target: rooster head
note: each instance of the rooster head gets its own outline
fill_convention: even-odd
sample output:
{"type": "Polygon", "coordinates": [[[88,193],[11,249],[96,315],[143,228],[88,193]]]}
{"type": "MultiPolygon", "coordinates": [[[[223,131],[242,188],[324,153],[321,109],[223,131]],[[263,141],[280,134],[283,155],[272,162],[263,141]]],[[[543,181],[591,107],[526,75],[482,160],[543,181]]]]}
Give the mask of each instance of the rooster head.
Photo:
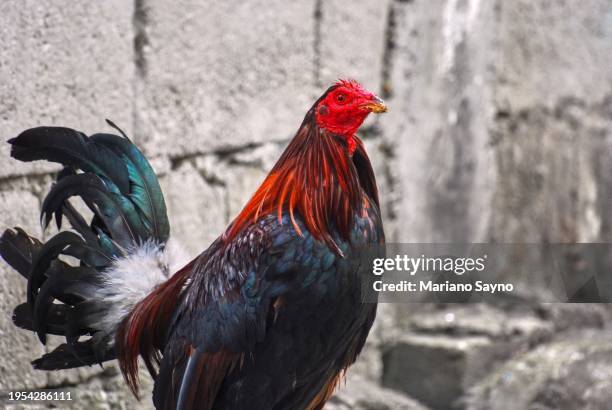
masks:
{"type": "Polygon", "coordinates": [[[369,114],[386,112],[387,108],[382,100],[353,80],[340,80],[329,88],[313,105],[307,112],[301,125],[283,153],[266,178],[224,234],[224,241],[227,245],[245,228],[267,214],[277,214],[279,225],[283,220],[283,215],[287,213],[295,230],[301,236],[303,231],[297,220],[299,214],[305,228],[317,239],[323,241],[339,255],[343,254],[332,235],[332,227],[345,241],[349,241],[354,214],[362,209],[365,194],[378,207],[379,203],[375,177],[363,143],[358,138],[355,133],[369,114]]]}
{"type": "Polygon", "coordinates": [[[343,136],[347,138],[352,138],[368,115],[370,113],[383,113],[387,111],[387,108],[382,100],[373,93],[368,91],[354,80],[340,80],[326,91],[326,93],[320,98],[315,107],[315,112],[317,124],[320,128],[334,134],[343,136]]]}

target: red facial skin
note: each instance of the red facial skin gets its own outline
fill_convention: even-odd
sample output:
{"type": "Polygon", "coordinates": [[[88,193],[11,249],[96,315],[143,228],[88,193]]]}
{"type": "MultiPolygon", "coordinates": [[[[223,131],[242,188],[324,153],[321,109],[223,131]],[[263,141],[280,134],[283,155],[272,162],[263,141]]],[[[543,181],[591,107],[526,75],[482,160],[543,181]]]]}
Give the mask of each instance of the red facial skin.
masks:
{"type": "Polygon", "coordinates": [[[374,94],[366,90],[359,84],[352,80],[340,80],[336,85],[319,103],[316,109],[316,120],[319,127],[331,133],[342,136],[347,140],[349,151],[352,155],[356,147],[356,144],[353,137],[370,112],[378,113],[387,111],[381,99],[374,94]]]}

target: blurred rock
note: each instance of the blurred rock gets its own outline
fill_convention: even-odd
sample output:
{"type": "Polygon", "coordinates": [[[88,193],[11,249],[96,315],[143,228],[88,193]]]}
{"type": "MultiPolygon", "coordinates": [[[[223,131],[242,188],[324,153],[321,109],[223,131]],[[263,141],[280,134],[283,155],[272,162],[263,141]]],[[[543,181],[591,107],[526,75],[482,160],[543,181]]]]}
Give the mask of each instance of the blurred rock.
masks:
{"type": "Polygon", "coordinates": [[[388,389],[381,388],[377,384],[358,377],[349,377],[345,384],[341,384],[337,392],[330,400],[324,408],[326,410],[427,410],[427,408],[415,400],[388,389]]]}
{"type": "Polygon", "coordinates": [[[382,382],[384,386],[404,392],[435,409],[442,409],[450,407],[475,383],[484,377],[518,351],[528,350],[531,346],[551,338],[554,328],[551,324],[540,319],[534,314],[510,314],[484,304],[473,304],[463,305],[452,304],[440,306],[436,309],[425,309],[404,321],[403,326],[409,333],[383,345],[383,367],[382,382]]]}
{"type": "Polygon", "coordinates": [[[609,324],[612,317],[612,311],[607,304],[556,303],[542,304],[539,308],[539,313],[543,319],[551,321],[557,332],[570,329],[591,328],[603,328],[607,322],[609,324]]]}
{"type": "Polygon", "coordinates": [[[463,337],[454,337],[411,335],[404,338],[387,348],[383,356],[383,370],[382,385],[402,392],[421,401],[434,409],[441,409],[450,407],[462,394],[469,385],[471,375],[480,364],[480,355],[483,349],[492,345],[489,339],[481,336],[463,337]]]}
{"type": "Polygon", "coordinates": [[[514,358],[472,389],[464,403],[467,409],[474,410],[488,409],[511,410],[519,408],[544,410],[552,409],[567,410],[580,408],[597,410],[607,408],[612,400],[612,334],[608,331],[584,331],[561,336],[554,342],[540,346],[532,351],[518,356],[514,358]]]}
{"type": "Polygon", "coordinates": [[[546,325],[538,318],[526,316],[510,317],[506,313],[484,304],[468,304],[464,305],[450,305],[440,310],[415,316],[411,323],[413,329],[417,332],[456,335],[461,336],[478,335],[497,338],[533,332],[537,328],[541,328],[546,325]]]}

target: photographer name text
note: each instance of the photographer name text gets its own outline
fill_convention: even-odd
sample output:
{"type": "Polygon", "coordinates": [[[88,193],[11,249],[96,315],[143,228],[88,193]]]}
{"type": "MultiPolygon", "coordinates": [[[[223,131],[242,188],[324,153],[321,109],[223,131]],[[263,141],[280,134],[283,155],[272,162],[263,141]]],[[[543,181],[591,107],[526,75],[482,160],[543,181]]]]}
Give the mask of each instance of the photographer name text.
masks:
{"type": "Polygon", "coordinates": [[[377,292],[472,292],[486,293],[511,292],[515,289],[513,283],[491,283],[481,280],[469,280],[469,273],[482,273],[486,267],[487,254],[480,257],[467,257],[463,258],[451,256],[445,256],[427,257],[423,255],[416,257],[405,255],[397,255],[391,258],[377,258],[373,260],[372,274],[381,278],[372,282],[373,290],[377,292]],[[418,273],[452,273],[458,277],[464,277],[460,282],[419,279],[421,280],[402,280],[391,283],[385,283],[381,276],[387,272],[400,273],[413,277],[418,273]]]}

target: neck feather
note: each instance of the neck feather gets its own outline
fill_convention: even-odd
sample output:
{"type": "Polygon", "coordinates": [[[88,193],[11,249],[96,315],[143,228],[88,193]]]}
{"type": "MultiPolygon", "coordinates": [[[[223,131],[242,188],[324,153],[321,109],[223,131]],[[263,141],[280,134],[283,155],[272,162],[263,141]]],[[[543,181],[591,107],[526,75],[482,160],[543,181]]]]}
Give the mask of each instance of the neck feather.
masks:
{"type": "Polygon", "coordinates": [[[267,177],[225,233],[224,237],[226,244],[247,226],[257,221],[259,217],[274,213],[281,223],[283,212],[288,212],[294,228],[301,236],[301,230],[296,221],[296,214],[300,215],[305,226],[314,237],[325,242],[338,254],[342,253],[333,239],[331,230],[333,226],[344,240],[348,240],[354,215],[362,207],[365,193],[378,205],[378,198],[373,172],[362,143],[355,136],[355,157],[349,154],[346,138],[330,134],[318,127],[311,109],[299,130],[267,177]]]}

